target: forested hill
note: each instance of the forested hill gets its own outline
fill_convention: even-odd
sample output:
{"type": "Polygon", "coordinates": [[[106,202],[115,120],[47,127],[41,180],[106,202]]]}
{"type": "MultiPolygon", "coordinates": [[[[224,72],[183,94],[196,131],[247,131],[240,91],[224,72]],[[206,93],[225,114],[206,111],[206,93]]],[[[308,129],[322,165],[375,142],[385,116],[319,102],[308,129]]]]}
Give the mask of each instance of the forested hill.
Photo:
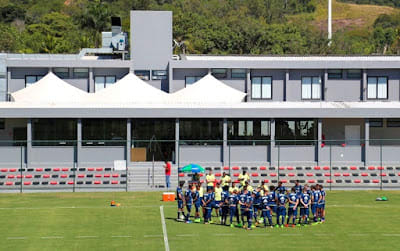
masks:
{"type": "MultiPolygon", "coordinates": [[[[110,16],[121,16],[124,30],[129,32],[129,13],[130,9],[145,10],[173,10],[173,19],[174,39],[185,44],[181,49],[176,49],[175,53],[228,54],[400,54],[400,9],[384,6],[351,4],[333,0],[334,35],[332,45],[328,47],[326,30],[327,0],[101,0],[0,0],[0,51],[5,52],[32,53],[76,53],[82,48],[99,46],[101,42],[101,31],[110,30],[110,16]]],[[[394,0],[370,0],[370,2],[399,2],[394,0]]]]}
{"type": "Polygon", "coordinates": [[[344,2],[360,4],[369,4],[380,5],[384,5],[394,7],[400,7],[400,1],[398,0],[339,0],[343,2],[344,2]]]}

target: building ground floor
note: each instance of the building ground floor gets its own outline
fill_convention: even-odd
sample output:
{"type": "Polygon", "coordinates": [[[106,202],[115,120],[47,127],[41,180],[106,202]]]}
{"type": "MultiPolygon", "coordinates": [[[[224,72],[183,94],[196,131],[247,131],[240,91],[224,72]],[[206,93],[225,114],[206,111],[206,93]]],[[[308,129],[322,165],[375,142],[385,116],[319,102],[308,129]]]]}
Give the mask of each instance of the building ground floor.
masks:
{"type": "Polygon", "coordinates": [[[93,166],[112,167],[117,163],[132,167],[166,160],[171,161],[179,167],[189,163],[197,163],[207,166],[242,166],[261,165],[265,166],[298,165],[356,165],[360,166],[377,165],[396,165],[400,163],[400,119],[320,118],[254,118],[236,119],[212,118],[171,118],[167,119],[149,118],[95,118],[81,119],[61,118],[53,119],[35,118],[29,119],[8,118],[0,120],[0,166],[12,167],[21,165],[30,167],[55,166],[76,166],[88,167],[93,166]]]}

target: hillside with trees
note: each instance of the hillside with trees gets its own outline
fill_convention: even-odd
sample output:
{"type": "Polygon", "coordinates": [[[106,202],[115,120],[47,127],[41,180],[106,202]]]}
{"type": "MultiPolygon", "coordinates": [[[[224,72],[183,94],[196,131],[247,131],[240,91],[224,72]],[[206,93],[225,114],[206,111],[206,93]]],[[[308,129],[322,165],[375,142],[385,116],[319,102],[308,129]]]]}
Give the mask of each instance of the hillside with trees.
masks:
{"type": "Polygon", "coordinates": [[[124,30],[129,32],[129,10],[173,10],[173,38],[185,45],[176,49],[175,53],[220,54],[370,54],[400,54],[400,11],[396,8],[381,6],[348,4],[334,0],[334,34],[332,45],[328,47],[326,28],[327,0],[101,0],[22,0],[18,1],[0,0],[0,51],[5,52],[30,53],[76,53],[82,48],[101,46],[101,31],[110,30],[110,16],[121,16],[124,30]]]}

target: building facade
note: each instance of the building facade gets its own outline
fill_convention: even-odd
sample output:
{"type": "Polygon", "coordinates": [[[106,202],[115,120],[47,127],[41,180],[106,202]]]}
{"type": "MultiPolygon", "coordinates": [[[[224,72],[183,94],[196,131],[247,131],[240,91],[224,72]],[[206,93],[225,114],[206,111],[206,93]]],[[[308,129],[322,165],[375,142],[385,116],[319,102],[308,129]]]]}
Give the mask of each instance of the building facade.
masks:
{"type": "Polygon", "coordinates": [[[247,94],[244,104],[197,107],[114,108],[109,107],[97,108],[78,107],[65,109],[45,108],[9,108],[5,106],[0,109],[0,165],[5,167],[22,166],[28,168],[63,166],[88,167],[113,167],[116,160],[124,160],[129,168],[170,159],[179,167],[189,163],[199,163],[210,167],[257,166],[277,167],[286,166],[343,166],[350,167],[389,166],[394,171],[399,164],[400,140],[400,56],[258,56],[172,55],[172,12],[131,11],[130,58],[114,58],[101,53],[70,55],[14,54],[0,54],[0,100],[6,103],[10,101],[10,94],[33,84],[49,72],[53,73],[75,87],[90,93],[106,88],[131,72],[155,87],[169,93],[173,93],[194,83],[206,75],[211,74],[227,85],[247,94]]]}

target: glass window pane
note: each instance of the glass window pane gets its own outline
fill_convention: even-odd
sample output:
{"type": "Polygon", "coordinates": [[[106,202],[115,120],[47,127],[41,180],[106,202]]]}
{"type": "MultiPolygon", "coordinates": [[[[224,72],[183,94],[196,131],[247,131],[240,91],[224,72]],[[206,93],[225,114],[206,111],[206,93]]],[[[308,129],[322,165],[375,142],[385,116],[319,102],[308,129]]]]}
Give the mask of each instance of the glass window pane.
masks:
{"type": "Polygon", "coordinates": [[[190,85],[196,82],[197,80],[197,78],[195,77],[194,77],[189,76],[185,77],[185,82],[186,86],[189,85],[190,85]]]}
{"type": "Polygon", "coordinates": [[[320,81],[321,82],[319,77],[313,77],[312,80],[313,81],[312,86],[312,99],[320,99],[321,89],[321,85],[320,81]]]}
{"type": "Polygon", "coordinates": [[[360,69],[351,69],[347,70],[347,78],[350,79],[361,79],[361,76],[362,74],[360,69]]]}
{"type": "Polygon", "coordinates": [[[267,99],[271,99],[272,97],[272,78],[270,77],[263,77],[262,80],[262,98],[267,99]]]}
{"type": "Polygon", "coordinates": [[[328,79],[342,79],[342,70],[334,69],[330,69],[332,70],[328,70],[328,79]]]}
{"type": "Polygon", "coordinates": [[[105,87],[109,87],[110,86],[116,82],[116,77],[114,76],[107,76],[106,79],[106,83],[105,87]]]}
{"type": "Polygon", "coordinates": [[[270,121],[261,121],[261,136],[270,136],[270,121]]]}
{"type": "Polygon", "coordinates": [[[167,79],[167,76],[168,74],[166,70],[153,70],[152,73],[152,79],[155,80],[162,80],[167,79]]]}
{"type": "Polygon", "coordinates": [[[400,127],[400,119],[387,119],[387,127],[400,127]]]}
{"type": "Polygon", "coordinates": [[[261,77],[253,77],[252,80],[252,98],[257,99],[261,98],[261,77]]]}
{"type": "Polygon", "coordinates": [[[148,70],[135,70],[134,73],[136,76],[145,81],[151,80],[150,79],[150,71],[148,70]]]}
{"type": "Polygon", "coordinates": [[[31,85],[37,81],[37,80],[36,76],[26,76],[25,79],[25,86],[27,87],[31,85]]]}
{"type": "Polygon", "coordinates": [[[232,69],[231,72],[231,77],[234,78],[241,79],[245,79],[246,77],[246,69],[232,69]]]}
{"type": "Polygon", "coordinates": [[[87,68],[74,68],[74,78],[88,78],[89,76],[89,69],[87,68]]]}
{"type": "Polygon", "coordinates": [[[246,121],[246,136],[253,136],[253,121],[246,121]]]}
{"type": "Polygon", "coordinates": [[[239,121],[238,124],[238,136],[245,136],[245,129],[246,131],[245,126],[245,121],[239,121]]]}
{"type": "Polygon", "coordinates": [[[378,80],[378,88],[377,98],[382,99],[386,99],[387,97],[387,78],[385,77],[379,77],[378,80]]]}
{"type": "Polygon", "coordinates": [[[69,68],[54,68],[53,70],[54,74],[58,76],[58,77],[62,79],[69,78],[69,68]]]}
{"type": "Polygon", "coordinates": [[[302,99],[311,99],[311,78],[309,77],[303,77],[302,80],[302,99]]]}
{"type": "Polygon", "coordinates": [[[383,119],[370,119],[369,122],[369,126],[372,127],[383,127],[383,119]]]}
{"type": "Polygon", "coordinates": [[[214,77],[219,79],[224,78],[228,77],[227,76],[227,69],[213,69],[212,68],[211,73],[214,77]]]}
{"type": "Polygon", "coordinates": [[[105,77],[103,76],[96,76],[95,79],[95,91],[99,91],[105,88],[105,77]]]}
{"type": "Polygon", "coordinates": [[[377,97],[376,88],[377,90],[377,78],[373,77],[369,77],[367,83],[367,97],[370,99],[376,99],[377,97]]]}

